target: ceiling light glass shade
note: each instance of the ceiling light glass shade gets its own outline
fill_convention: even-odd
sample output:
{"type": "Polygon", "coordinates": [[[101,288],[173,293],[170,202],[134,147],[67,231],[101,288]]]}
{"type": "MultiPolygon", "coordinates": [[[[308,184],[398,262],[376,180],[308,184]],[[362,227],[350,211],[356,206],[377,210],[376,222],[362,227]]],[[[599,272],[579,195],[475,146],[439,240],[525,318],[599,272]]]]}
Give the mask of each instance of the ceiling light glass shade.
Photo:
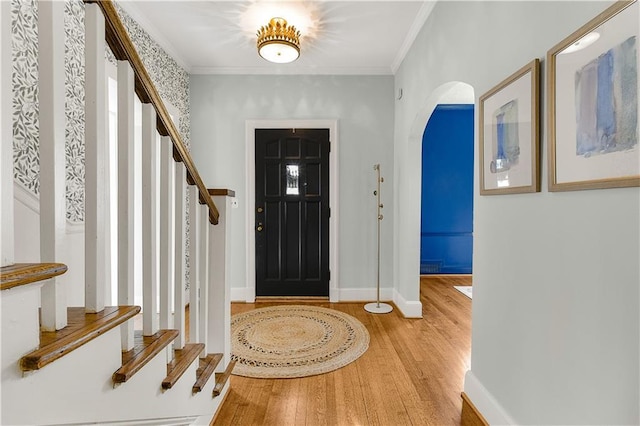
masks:
{"type": "Polygon", "coordinates": [[[266,60],[275,63],[289,63],[294,61],[300,56],[300,45],[299,40],[300,34],[293,25],[288,25],[286,20],[282,18],[272,18],[267,26],[261,27],[257,34],[257,46],[260,56],[266,60]]]}

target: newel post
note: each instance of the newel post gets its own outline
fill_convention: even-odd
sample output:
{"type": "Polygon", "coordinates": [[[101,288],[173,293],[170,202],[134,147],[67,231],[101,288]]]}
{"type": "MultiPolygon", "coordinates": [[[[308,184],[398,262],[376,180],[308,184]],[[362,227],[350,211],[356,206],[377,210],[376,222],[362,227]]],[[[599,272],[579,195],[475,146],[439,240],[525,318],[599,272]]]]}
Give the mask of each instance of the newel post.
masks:
{"type": "Polygon", "coordinates": [[[213,189],[209,191],[220,214],[218,224],[214,226],[209,225],[209,251],[209,299],[208,304],[209,320],[208,341],[211,346],[210,351],[224,353],[224,361],[222,365],[230,363],[230,329],[227,325],[231,322],[230,301],[230,284],[229,280],[230,264],[230,253],[232,238],[230,234],[233,206],[235,199],[235,191],[223,189],[213,189]]]}

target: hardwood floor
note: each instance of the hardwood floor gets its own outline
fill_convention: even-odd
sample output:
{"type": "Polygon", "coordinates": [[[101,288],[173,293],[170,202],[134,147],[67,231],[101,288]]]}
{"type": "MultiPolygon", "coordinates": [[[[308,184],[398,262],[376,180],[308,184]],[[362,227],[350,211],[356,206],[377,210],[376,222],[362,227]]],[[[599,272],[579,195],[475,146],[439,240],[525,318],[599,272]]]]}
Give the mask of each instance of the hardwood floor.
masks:
{"type": "MultiPolygon", "coordinates": [[[[365,312],[362,303],[343,303],[313,302],[314,305],[327,307],[347,313],[357,318],[367,327],[371,337],[369,350],[356,361],[336,371],[322,375],[297,379],[256,379],[232,376],[229,394],[213,425],[424,425],[460,425],[464,374],[469,369],[471,340],[471,300],[452,287],[470,283],[470,277],[423,278],[421,280],[421,300],[423,304],[423,319],[404,319],[396,308],[391,314],[376,315],[365,312]]],[[[254,304],[232,304],[232,314],[285,302],[254,304]]]]}

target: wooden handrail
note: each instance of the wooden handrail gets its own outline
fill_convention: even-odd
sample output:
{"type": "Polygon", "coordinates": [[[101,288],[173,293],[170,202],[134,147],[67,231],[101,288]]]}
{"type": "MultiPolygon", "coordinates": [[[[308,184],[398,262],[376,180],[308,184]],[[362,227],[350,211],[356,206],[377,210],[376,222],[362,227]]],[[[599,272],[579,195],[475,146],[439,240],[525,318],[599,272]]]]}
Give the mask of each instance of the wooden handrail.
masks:
{"type": "Polygon", "coordinates": [[[117,60],[125,60],[130,63],[135,75],[135,90],[142,103],[152,103],[157,113],[157,129],[161,136],[170,136],[174,146],[174,159],[184,163],[187,171],[187,182],[198,187],[200,204],[206,204],[209,209],[209,219],[212,224],[218,224],[219,213],[201,178],[195,165],[164,105],[159,94],[147,72],[119,16],[112,0],[84,0],[85,3],[95,3],[99,5],[105,18],[106,41],[117,60]]]}
{"type": "Polygon", "coordinates": [[[234,190],[226,189],[212,188],[208,188],[208,193],[212,196],[227,196],[232,198],[235,197],[235,192],[234,190]]]}

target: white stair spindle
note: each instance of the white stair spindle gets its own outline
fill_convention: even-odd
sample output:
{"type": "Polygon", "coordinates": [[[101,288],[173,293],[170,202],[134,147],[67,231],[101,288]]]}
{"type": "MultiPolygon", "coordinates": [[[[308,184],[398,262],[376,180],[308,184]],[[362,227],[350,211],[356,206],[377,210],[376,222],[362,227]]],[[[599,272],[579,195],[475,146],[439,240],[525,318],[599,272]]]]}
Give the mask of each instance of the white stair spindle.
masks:
{"type": "Polygon", "coordinates": [[[156,130],[156,113],[152,104],[142,104],[142,214],[143,220],[142,231],[143,287],[143,335],[148,336],[155,334],[158,330],[157,302],[158,292],[159,270],[159,155],[158,136],[156,130]]]}
{"type": "Polygon", "coordinates": [[[174,306],[174,328],[178,329],[179,335],[174,341],[174,347],[180,349],[184,347],[185,341],[185,275],[186,263],[185,259],[186,205],[186,169],[183,163],[176,164],[176,171],[175,180],[176,184],[175,203],[176,208],[175,213],[175,275],[174,306]]]}
{"type": "Polygon", "coordinates": [[[13,168],[12,103],[13,96],[12,89],[12,53],[11,30],[11,2],[0,2],[0,145],[0,178],[1,182],[0,195],[2,202],[0,213],[1,230],[0,251],[0,266],[6,266],[14,263],[14,202],[13,187],[14,183],[13,168]]]}
{"type": "MultiPolygon", "coordinates": [[[[193,185],[189,187],[189,208],[190,222],[189,237],[190,243],[189,248],[190,270],[190,284],[189,301],[190,313],[189,330],[190,340],[192,343],[200,341],[200,308],[199,304],[200,284],[200,267],[201,261],[200,254],[201,250],[199,246],[201,237],[200,212],[198,201],[199,195],[197,186],[193,185]]],[[[202,356],[207,356],[205,351],[202,356]]]]}
{"type": "MultiPolygon", "coordinates": [[[[40,53],[38,57],[39,83],[40,156],[40,257],[42,262],[62,262],[61,256],[63,251],[62,243],[66,230],[65,148],[65,115],[64,20],[64,3],[46,1],[39,4],[38,24],[40,53]]],[[[41,295],[41,324],[43,329],[49,331],[59,330],[67,325],[66,291],[60,278],[52,278],[43,285],[41,295]]]]}
{"type": "Polygon", "coordinates": [[[198,218],[200,225],[200,237],[199,241],[200,245],[199,262],[200,293],[199,297],[200,315],[200,343],[205,343],[205,353],[210,353],[209,331],[209,308],[208,304],[209,296],[209,279],[210,253],[209,249],[210,229],[212,226],[209,221],[209,212],[208,205],[199,205],[199,213],[198,218]]]}
{"type": "Polygon", "coordinates": [[[105,201],[104,180],[105,174],[104,166],[107,107],[106,98],[106,77],[104,53],[105,49],[105,24],[103,16],[98,4],[87,4],[85,8],[85,166],[85,308],[87,312],[99,312],[104,309],[106,280],[105,249],[105,201]]]}
{"type": "Polygon", "coordinates": [[[175,271],[175,235],[176,231],[175,220],[175,163],[173,159],[173,143],[169,137],[162,137],[160,150],[161,172],[160,188],[161,192],[160,229],[160,268],[160,329],[169,329],[173,327],[172,320],[172,297],[174,289],[175,271]]]}
{"type": "MultiPolygon", "coordinates": [[[[118,61],[118,156],[118,277],[118,305],[134,305],[135,271],[136,266],[135,257],[135,221],[136,201],[134,188],[135,184],[135,149],[134,100],[135,94],[133,70],[128,61],[118,61]]],[[[122,350],[127,351],[133,348],[134,342],[134,321],[127,321],[121,328],[122,350]]]]}

